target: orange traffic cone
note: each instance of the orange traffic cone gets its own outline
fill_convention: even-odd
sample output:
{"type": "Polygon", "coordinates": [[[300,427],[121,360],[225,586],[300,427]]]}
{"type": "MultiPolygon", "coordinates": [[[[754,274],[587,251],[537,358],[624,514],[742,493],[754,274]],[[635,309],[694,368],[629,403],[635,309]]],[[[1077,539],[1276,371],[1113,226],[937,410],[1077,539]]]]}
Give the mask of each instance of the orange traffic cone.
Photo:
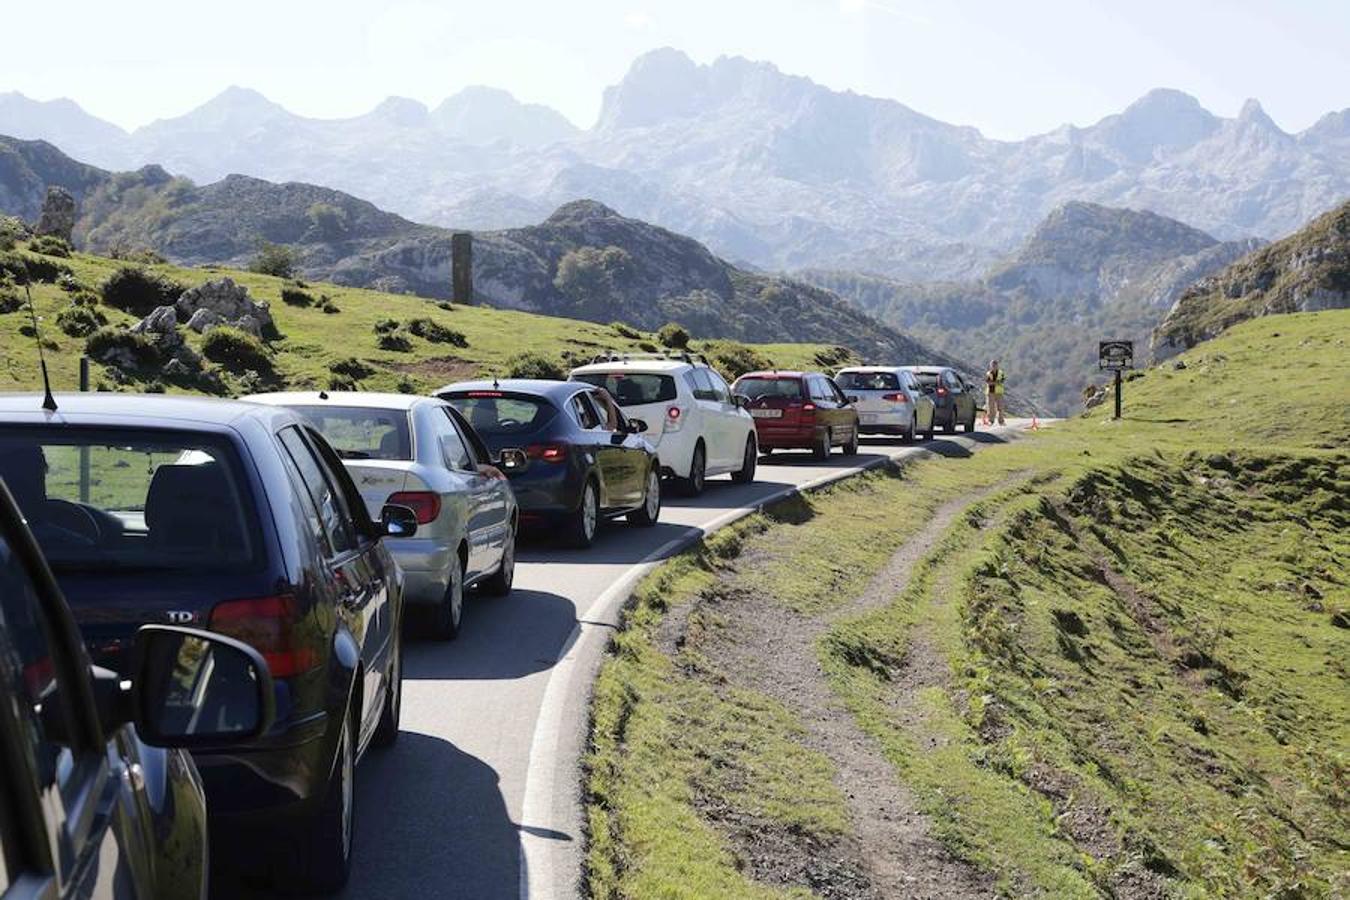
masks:
{"type": "Polygon", "coordinates": [[[1030,430],[1039,430],[1039,424],[1038,419],[1034,413],[1032,419],[1030,430]]]}

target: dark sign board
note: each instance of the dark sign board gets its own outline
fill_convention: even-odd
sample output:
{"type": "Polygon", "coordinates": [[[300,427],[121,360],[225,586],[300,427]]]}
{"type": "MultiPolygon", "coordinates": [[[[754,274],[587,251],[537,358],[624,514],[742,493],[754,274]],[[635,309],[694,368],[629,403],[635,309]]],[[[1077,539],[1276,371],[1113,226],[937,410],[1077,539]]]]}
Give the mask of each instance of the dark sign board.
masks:
{"type": "Polygon", "coordinates": [[[1099,346],[1099,370],[1116,370],[1133,369],[1133,341],[1100,341],[1099,346]]]}

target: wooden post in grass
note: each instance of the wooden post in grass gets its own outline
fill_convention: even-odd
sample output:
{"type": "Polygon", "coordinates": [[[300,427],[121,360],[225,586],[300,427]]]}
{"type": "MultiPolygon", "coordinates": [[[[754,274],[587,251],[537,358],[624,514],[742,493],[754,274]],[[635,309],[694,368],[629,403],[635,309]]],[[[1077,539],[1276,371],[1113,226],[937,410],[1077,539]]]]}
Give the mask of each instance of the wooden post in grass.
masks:
{"type": "Polygon", "coordinates": [[[468,232],[457,232],[452,235],[452,301],[458,304],[473,304],[472,254],[472,234],[468,232]]]}

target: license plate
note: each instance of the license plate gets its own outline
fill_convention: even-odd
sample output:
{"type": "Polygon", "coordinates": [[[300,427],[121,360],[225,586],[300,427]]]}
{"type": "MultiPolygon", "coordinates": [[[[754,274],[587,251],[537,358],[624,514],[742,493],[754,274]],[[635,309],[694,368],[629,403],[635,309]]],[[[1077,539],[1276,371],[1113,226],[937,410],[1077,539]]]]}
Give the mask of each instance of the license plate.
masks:
{"type": "Polygon", "coordinates": [[[874,413],[863,413],[860,417],[861,424],[874,424],[879,420],[879,415],[874,413]]]}
{"type": "Polygon", "coordinates": [[[781,418],[783,411],[776,409],[754,409],[750,411],[754,418],[781,418]]]}

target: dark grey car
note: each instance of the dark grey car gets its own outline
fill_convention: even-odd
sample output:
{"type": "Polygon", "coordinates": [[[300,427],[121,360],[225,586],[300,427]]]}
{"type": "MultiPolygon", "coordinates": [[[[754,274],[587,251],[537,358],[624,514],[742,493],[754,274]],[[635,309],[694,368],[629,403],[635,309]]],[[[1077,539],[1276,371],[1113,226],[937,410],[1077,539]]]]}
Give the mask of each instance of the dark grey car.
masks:
{"type": "Polygon", "coordinates": [[[935,423],[943,428],[946,433],[954,433],[959,425],[967,432],[975,432],[977,415],[978,395],[976,389],[964,380],[957,371],[949,367],[933,366],[905,366],[907,370],[913,374],[924,392],[935,403],[935,423]]]}

